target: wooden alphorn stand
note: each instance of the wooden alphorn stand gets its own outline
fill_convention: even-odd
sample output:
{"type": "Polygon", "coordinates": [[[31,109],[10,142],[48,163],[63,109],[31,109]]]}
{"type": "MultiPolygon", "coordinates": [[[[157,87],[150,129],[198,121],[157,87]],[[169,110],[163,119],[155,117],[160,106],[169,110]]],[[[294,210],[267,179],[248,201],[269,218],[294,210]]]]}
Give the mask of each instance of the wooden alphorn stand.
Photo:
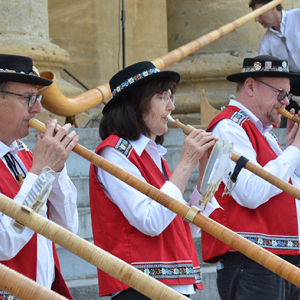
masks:
{"type": "MultiPolygon", "coordinates": [[[[190,221],[203,230],[240,252],[294,284],[300,287],[300,270],[296,267],[286,261],[242,237],[231,230],[203,215],[199,213],[194,213],[190,221]]],[[[193,209],[177,200],[165,194],[156,188],[118,167],[98,155],[78,144],[74,147],[73,151],[88,160],[95,165],[138,190],[152,199],[158,202],[180,216],[185,218],[189,212],[193,209]]],[[[45,132],[45,124],[35,119],[30,119],[29,125],[41,132],[45,132]]],[[[22,220],[16,220],[27,226],[22,220]]],[[[70,245],[64,243],[67,248],[68,249],[70,245]]],[[[106,272],[106,269],[101,269],[106,272]]]]}

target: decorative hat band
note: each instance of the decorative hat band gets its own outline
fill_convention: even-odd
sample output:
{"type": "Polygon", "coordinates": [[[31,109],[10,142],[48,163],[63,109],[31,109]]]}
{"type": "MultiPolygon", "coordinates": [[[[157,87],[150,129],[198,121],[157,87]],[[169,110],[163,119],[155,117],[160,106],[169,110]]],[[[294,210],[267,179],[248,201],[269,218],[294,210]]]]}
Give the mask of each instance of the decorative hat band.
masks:
{"type": "Polygon", "coordinates": [[[257,61],[256,60],[253,64],[253,66],[249,66],[243,67],[242,72],[243,73],[250,72],[265,71],[265,72],[269,71],[285,72],[289,73],[289,69],[288,62],[286,61],[282,61],[282,65],[273,65],[272,67],[272,61],[265,61],[265,66],[262,66],[262,63],[257,61]]]}
{"type": "Polygon", "coordinates": [[[3,73],[17,73],[27,75],[31,75],[40,77],[40,75],[38,69],[34,66],[32,66],[32,71],[27,74],[23,71],[19,71],[21,72],[17,71],[8,69],[4,69],[0,68],[0,72],[3,73]]]}
{"type": "Polygon", "coordinates": [[[113,97],[120,92],[125,88],[134,83],[150,75],[155,74],[160,72],[161,71],[157,68],[151,68],[153,69],[146,70],[141,73],[134,76],[122,83],[113,90],[111,94],[111,97],[113,97]]]}

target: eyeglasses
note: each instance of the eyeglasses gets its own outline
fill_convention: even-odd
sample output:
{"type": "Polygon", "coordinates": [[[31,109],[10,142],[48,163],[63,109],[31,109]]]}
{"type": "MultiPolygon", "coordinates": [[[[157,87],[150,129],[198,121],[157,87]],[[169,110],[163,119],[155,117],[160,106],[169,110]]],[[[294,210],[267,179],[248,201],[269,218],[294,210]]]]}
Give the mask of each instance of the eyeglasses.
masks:
{"type": "Polygon", "coordinates": [[[10,94],[13,95],[21,97],[26,100],[28,101],[28,106],[29,108],[33,107],[36,102],[37,101],[41,102],[43,96],[41,95],[36,95],[26,96],[19,94],[6,91],[0,91],[2,93],[10,94]]]}
{"type": "Polygon", "coordinates": [[[290,101],[291,100],[293,95],[290,93],[284,91],[266,83],[260,80],[257,79],[255,80],[266,85],[278,91],[279,92],[277,98],[278,101],[283,101],[287,96],[287,99],[290,101]]]}
{"type": "Polygon", "coordinates": [[[169,101],[173,103],[171,104],[175,104],[175,95],[173,94],[168,93],[170,92],[164,91],[165,92],[162,91],[157,94],[160,94],[163,96],[161,98],[164,104],[166,105],[170,102],[169,101]]]}

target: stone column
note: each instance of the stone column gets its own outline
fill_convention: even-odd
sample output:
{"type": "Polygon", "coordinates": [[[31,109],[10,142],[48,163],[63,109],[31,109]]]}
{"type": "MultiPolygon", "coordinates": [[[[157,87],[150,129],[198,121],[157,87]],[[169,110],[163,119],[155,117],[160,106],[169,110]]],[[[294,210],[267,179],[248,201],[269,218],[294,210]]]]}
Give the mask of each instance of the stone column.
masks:
{"type": "MultiPolygon", "coordinates": [[[[70,96],[83,91],[61,79],[60,73],[69,60],[69,56],[68,52],[52,43],[49,38],[48,11],[48,0],[1,0],[0,37],[0,52],[10,54],[29,56],[33,58],[34,64],[40,71],[51,71],[55,73],[57,84],[64,94],[70,96]]],[[[45,118],[49,117],[49,113],[43,111],[42,115],[45,114],[45,118]]],[[[61,117],[61,122],[65,119],[61,117]]]]}
{"type": "MultiPolygon", "coordinates": [[[[259,41],[264,33],[265,29],[253,20],[199,50],[171,67],[173,70],[177,71],[181,74],[182,80],[179,86],[176,101],[176,109],[174,113],[187,122],[193,124],[199,124],[200,120],[200,90],[205,89],[206,96],[209,103],[214,107],[218,109],[223,105],[227,105],[230,94],[234,94],[236,89],[236,85],[226,81],[226,76],[232,73],[241,71],[243,58],[257,55],[259,41]]],[[[225,25],[246,14],[252,12],[248,5],[248,1],[240,0],[229,0],[225,1],[213,0],[204,0],[200,1],[188,0],[167,0],[168,22],[168,33],[169,51],[175,49],[225,25]]]]}

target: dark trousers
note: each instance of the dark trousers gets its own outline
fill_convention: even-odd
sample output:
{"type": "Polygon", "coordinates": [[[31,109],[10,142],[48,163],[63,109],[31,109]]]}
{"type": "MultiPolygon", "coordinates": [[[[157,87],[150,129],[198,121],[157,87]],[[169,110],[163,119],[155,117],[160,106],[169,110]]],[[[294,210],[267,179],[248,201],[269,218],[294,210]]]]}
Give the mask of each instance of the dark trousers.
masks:
{"type": "MultiPolygon", "coordinates": [[[[125,290],[116,295],[117,296],[112,297],[112,300],[151,300],[151,299],[142,294],[135,290],[131,288],[126,290],[125,290]]],[[[189,295],[185,295],[185,296],[189,298],[189,295]]]]}
{"type": "MultiPolygon", "coordinates": [[[[238,252],[229,252],[223,255],[222,255],[217,267],[217,284],[219,293],[222,300],[300,300],[300,288],[292,284],[278,275],[247,257],[238,252]]],[[[283,258],[300,268],[299,256],[284,256],[283,258]]]]}

